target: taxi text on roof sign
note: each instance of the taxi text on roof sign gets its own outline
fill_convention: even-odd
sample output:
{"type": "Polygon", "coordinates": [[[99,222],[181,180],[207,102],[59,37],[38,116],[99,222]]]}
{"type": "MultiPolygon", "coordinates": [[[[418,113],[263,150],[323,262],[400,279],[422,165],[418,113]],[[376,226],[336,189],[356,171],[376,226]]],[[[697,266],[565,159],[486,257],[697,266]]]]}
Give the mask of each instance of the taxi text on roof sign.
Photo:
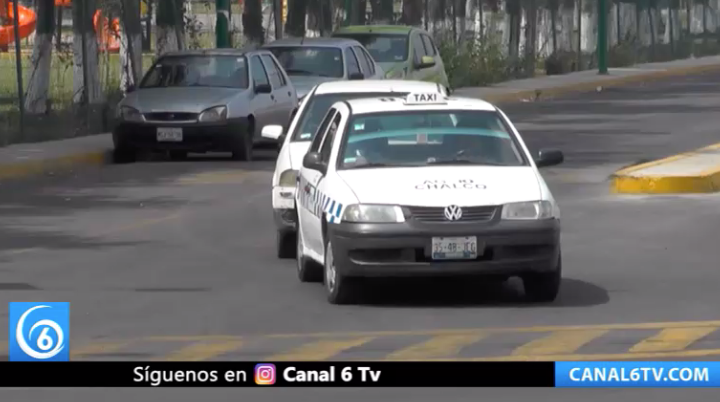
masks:
{"type": "Polygon", "coordinates": [[[436,93],[411,93],[406,97],[405,104],[446,104],[445,100],[436,93]]]}

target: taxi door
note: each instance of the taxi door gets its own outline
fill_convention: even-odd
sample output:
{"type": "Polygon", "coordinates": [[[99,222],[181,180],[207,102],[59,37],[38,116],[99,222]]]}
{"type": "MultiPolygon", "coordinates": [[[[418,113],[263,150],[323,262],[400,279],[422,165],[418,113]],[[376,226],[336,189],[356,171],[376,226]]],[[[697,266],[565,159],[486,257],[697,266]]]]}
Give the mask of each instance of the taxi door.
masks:
{"type": "MultiPolygon", "coordinates": [[[[305,246],[311,251],[310,255],[321,260],[324,253],[324,246],[322,236],[322,203],[325,196],[320,190],[325,174],[319,171],[302,166],[298,178],[298,187],[296,193],[296,202],[298,206],[298,217],[301,223],[297,226],[305,246]]],[[[331,129],[340,118],[340,113],[336,109],[331,108],[320,125],[308,152],[324,152],[332,143],[331,129]]]]}

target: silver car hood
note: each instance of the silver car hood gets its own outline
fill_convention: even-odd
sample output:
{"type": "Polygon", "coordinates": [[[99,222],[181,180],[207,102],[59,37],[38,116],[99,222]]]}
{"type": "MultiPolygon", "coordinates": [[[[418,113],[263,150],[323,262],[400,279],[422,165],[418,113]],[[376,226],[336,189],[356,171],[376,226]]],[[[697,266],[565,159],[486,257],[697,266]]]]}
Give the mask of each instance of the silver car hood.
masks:
{"type": "Polygon", "coordinates": [[[232,88],[202,87],[172,87],[170,88],[154,88],[140,89],[132,93],[128,94],[122,102],[122,106],[129,106],[138,109],[141,113],[160,112],[172,112],[199,113],[210,107],[224,105],[228,103],[232,98],[248,90],[232,88]]]}
{"type": "Polygon", "coordinates": [[[290,79],[297,92],[297,97],[300,98],[304,96],[315,86],[322,83],[326,82],[344,80],[340,78],[320,77],[314,76],[290,76],[290,79]]]}

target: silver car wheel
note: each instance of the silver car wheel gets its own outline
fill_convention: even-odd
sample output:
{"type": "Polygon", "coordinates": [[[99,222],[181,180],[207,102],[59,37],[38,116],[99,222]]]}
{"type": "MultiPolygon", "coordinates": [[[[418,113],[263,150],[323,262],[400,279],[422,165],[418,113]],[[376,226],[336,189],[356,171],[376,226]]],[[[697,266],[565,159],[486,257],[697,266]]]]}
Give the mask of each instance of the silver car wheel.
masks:
{"type": "Polygon", "coordinates": [[[332,243],[328,242],[325,253],[325,281],[327,288],[330,293],[334,292],[336,284],[337,276],[336,268],[334,263],[334,259],[332,249],[332,243]]]}

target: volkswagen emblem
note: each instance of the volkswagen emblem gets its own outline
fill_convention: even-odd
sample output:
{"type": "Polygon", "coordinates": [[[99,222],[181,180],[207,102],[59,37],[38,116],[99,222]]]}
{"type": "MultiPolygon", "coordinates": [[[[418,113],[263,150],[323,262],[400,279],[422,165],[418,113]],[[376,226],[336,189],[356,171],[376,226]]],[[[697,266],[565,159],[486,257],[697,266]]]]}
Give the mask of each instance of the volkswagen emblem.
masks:
{"type": "Polygon", "coordinates": [[[458,206],[454,205],[452,205],[445,208],[444,213],[446,219],[452,221],[457,221],[461,219],[462,217],[462,208],[458,206]]]}

